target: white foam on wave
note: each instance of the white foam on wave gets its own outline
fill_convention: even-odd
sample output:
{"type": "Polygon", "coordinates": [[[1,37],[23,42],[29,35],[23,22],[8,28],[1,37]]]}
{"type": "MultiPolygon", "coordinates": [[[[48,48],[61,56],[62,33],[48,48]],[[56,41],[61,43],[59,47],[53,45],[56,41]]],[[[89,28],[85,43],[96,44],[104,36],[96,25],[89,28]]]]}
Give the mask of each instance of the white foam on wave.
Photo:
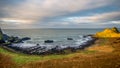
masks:
{"type": "Polygon", "coordinates": [[[80,39],[76,40],[75,44],[80,45],[84,44],[89,41],[93,40],[91,36],[87,36],[87,37],[80,39]]]}
{"type": "Polygon", "coordinates": [[[29,48],[35,46],[36,46],[36,44],[32,44],[24,43],[19,43],[15,44],[9,45],[13,47],[25,48],[29,48]]]}

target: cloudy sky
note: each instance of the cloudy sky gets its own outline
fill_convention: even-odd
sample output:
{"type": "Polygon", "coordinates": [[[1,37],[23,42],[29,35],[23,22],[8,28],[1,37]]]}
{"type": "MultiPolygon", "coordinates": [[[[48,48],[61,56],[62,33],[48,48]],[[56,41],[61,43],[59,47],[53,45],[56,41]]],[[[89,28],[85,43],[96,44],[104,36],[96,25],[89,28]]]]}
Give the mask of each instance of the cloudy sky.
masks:
{"type": "Polygon", "coordinates": [[[21,28],[99,28],[110,27],[115,26],[120,28],[120,0],[0,0],[0,27],[3,28],[16,28],[14,29],[21,28]]]}

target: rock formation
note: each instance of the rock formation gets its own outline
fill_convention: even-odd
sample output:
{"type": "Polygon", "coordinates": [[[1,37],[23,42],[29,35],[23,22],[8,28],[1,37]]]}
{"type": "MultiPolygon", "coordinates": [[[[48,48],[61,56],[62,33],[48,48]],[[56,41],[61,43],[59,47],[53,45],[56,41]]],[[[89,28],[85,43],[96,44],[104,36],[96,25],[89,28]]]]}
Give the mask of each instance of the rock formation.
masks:
{"type": "Polygon", "coordinates": [[[0,29],[0,43],[4,43],[4,41],[3,34],[1,28],[0,29]]]}
{"type": "Polygon", "coordinates": [[[116,27],[112,27],[114,28],[107,28],[103,31],[101,32],[97,32],[95,35],[95,37],[104,38],[108,37],[106,38],[116,37],[120,37],[120,33],[116,27]]]}
{"type": "Polygon", "coordinates": [[[23,43],[23,41],[30,40],[32,38],[26,37],[22,38],[11,36],[6,35],[8,34],[3,34],[2,30],[1,29],[0,27],[0,44],[4,44],[3,43],[7,45],[14,43],[23,43]]]}
{"type": "Polygon", "coordinates": [[[51,40],[45,40],[44,43],[53,43],[55,41],[51,40]]]}

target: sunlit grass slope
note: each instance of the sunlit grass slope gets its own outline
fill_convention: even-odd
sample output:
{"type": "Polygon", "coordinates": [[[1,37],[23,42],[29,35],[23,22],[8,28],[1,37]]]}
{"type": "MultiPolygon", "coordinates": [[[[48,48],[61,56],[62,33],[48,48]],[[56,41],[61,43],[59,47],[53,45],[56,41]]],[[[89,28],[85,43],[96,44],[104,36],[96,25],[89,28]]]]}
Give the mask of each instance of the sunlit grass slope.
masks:
{"type": "Polygon", "coordinates": [[[97,32],[95,35],[95,37],[104,38],[116,37],[120,37],[120,33],[116,27],[112,27],[114,28],[107,28],[103,31],[101,32],[97,32]]]}

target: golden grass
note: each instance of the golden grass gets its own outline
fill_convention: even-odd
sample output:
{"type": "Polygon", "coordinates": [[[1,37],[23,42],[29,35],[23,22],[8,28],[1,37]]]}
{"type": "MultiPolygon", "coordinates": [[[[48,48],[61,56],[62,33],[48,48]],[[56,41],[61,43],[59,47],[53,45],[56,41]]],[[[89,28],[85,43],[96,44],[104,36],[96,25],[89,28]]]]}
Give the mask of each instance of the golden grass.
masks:
{"type": "Polygon", "coordinates": [[[11,58],[10,56],[6,55],[0,53],[0,68],[15,68],[15,66],[16,66],[14,62],[11,58]]]}
{"type": "MultiPolygon", "coordinates": [[[[27,63],[25,63],[21,66],[18,68],[119,68],[120,66],[120,38],[110,38],[104,39],[106,38],[100,38],[102,39],[98,39],[93,46],[90,47],[85,49],[84,51],[79,51],[76,53],[71,54],[67,55],[54,55],[52,57],[48,56],[44,56],[42,59],[42,55],[41,57],[40,55],[38,59],[31,62],[32,61],[27,61],[27,63]],[[58,57],[62,57],[59,59],[56,59],[54,58],[58,56],[58,57]],[[63,59],[63,56],[65,57],[63,59]],[[43,60],[45,61],[42,61],[43,60]]],[[[13,53],[10,53],[6,51],[6,52],[4,51],[0,51],[5,53],[1,54],[3,55],[0,54],[0,68],[16,68],[16,66],[12,66],[16,64],[13,62],[19,60],[21,62],[19,63],[26,61],[28,59],[32,59],[33,61],[32,57],[34,58],[35,56],[33,57],[34,56],[21,55],[13,53]],[[2,54],[6,53],[6,55],[4,55],[2,54]],[[19,57],[23,56],[22,57],[22,58],[19,57]],[[17,58],[16,59],[16,60],[13,59],[17,58]],[[11,57],[8,56],[10,55],[11,57]]],[[[19,66],[18,64],[17,66],[19,66]]]]}
{"type": "Polygon", "coordinates": [[[94,44],[97,45],[102,43],[101,40],[103,41],[106,40],[108,41],[104,42],[104,45],[94,46],[93,46],[89,48],[93,50],[85,49],[89,51],[96,50],[97,52],[91,54],[79,53],[75,55],[74,56],[74,57],[65,58],[61,59],[48,60],[43,62],[41,61],[28,63],[23,66],[22,68],[120,68],[120,39],[118,38],[110,38],[112,39],[108,38],[110,39],[100,39],[99,38],[100,42],[96,41],[98,42],[94,44]]]}
{"type": "Polygon", "coordinates": [[[112,37],[116,38],[114,37],[120,37],[120,34],[118,30],[116,29],[118,28],[113,27],[115,28],[107,28],[103,31],[101,32],[97,32],[95,35],[95,37],[104,38],[108,37],[106,38],[112,37]]]}
{"type": "Polygon", "coordinates": [[[114,48],[108,45],[98,46],[100,45],[96,46],[98,45],[91,47],[88,48],[88,50],[90,50],[102,52],[108,52],[106,53],[114,51],[114,48]]]}
{"type": "Polygon", "coordinates": [[[82,56],[80,55],[72,58],[62,59],[53,60],[49,60],[45,62],[35,62],[24,65],[22,68],[118,68],[120,65],[120,58],[119,60],[120,56],[120,55],[116,54],[110,54],[112,53],[108,54],[99,54],[91,56],[82,56]]]}

